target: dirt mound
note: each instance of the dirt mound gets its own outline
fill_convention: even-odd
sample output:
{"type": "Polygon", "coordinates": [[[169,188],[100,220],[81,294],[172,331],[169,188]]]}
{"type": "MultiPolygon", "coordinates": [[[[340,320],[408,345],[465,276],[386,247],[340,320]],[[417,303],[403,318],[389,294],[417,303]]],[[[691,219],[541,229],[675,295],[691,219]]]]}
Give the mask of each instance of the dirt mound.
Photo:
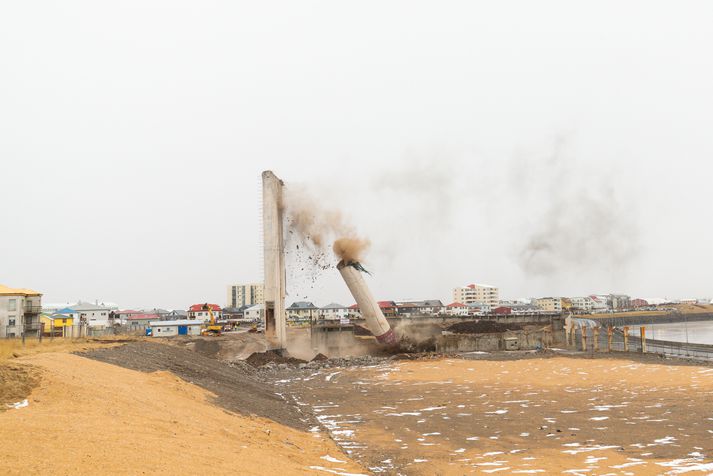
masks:
{"type": "Polygon", "coordinates": [[[254,367],[259,367],[269,363],[280,364],[291,364],[295,365],[307,362],[304,360],[284,356],[273,350],[262,352],[255,352],[246,359],[246,362],[254,367]]]}
{"type": "Polygon", "coordinates": [[[22,365],[11,364],[0,366],[0,411],[6,410],[6,405],[21,401],[27,397],[35,386],[39,383],[39,374],[33,367],[22,365]]]}
{"type": "Polygon", "coordinates": [[[121,346],[78,353],[85,357],[127,368],[146,372],[169,371],[185,380],[208,390],[216,395],[215,403],[230,411],[261,416],[295,428],[304,429],[310,424],[310,418],[275,394],[274,388],[268,384],[257,379],[254,375],[254,371],[246,366],[231,365],[176,346],[142,341],[131,343],[121,346]]]}
{"type": "Polygon", "coordinates": [[[514,323],[506,324],[493,321],[482,321],[476,321],[462,322],[451,325],[446,330],[450,332],[464,334],[495,333],[518,330],[522,330],[522,326],[514,323]]]}
{"type": "Polygon", "coordinates": [[[316,362],[325,361],[329,360],[327,356],[321,353],[319,353],[309,362],[316,362]]]}

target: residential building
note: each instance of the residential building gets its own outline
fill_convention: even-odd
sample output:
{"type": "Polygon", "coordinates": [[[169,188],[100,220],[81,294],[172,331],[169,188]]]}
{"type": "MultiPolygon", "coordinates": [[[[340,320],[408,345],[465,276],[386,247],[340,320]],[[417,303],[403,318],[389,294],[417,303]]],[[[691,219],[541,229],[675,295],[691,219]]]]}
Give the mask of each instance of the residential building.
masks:
{"type": "Polygon", "coordinates": [[[630,303],[632,308],[646,307],[650,305],[649,304],[646,300],[639,298],[634,298],[636,299],[632,299],[630,303]]]}
{"type": "Polygon", "coordinates": [[[62,314],[66,313],[70,315],[74,320],[75,325],[85,325],[94,328],[104,328],[111,327],[113,315],[110,315],[114,309],[112,307],[97,303],[92,304],[79,302],[63,310],[62,314]]]}
{"type": "Polygon", "coordinates": [[[469,307],[465,304],[458,302],[454,302],[447,305],[442,313],[449,316],[456,316],[463,317],[468,316],[469,312],[469,307]]]}
{"type": "Polygon", "coordinates": [[[491,306],[487,304],[478,302],[467,304],[468,312],[468,316],[479,316],[489,314],[491,311],[491,306]]]}
{"type": "Polygon", "coordinates": [[[616,310],[622,310],[631,308],[630,303],[631,299],[629,295],[615,294],[610,294],[607,298],[607,304],[609,309],[616,310]]]}
{"type": "Polygon", "coordinates": [[[245,305],[246,306],[241,306],[237,308],[223,308],[222,311],[223,319],[229,322],[238,322],[238,320],[243,319],[244,315],[244,311],[251,306],[245,305]]]}
{"type": "Polygon", "coordinates": [[[208,311],[205,307],[208,306],[212,312],[216,321],[222,319],[222,309],[217,304],[207,303],[201,304],[195,304],[190,307],[187,313],[187,320],[195,320],[203,322],[208,322],[210,319],[210,315],[208,311]]]}
{"type": "Polygon", "coordinates": [[[15,288],[0,285],[0,337],[18,337],[25,333],[25,335],[36,333],[40,330],[40,316],[42,309],[41,300],[42,294],[31,289],[15,288]]]}
{"type": "Polygon", "coordinates": [[[530,301],[524,300],[513,300],[509,301],[500,301],[498,307],[506,307],[511,309],[511,314],[521,315],[526,314],[532,314],[537,313],[542,311],[537,306],[530,301]]]}
{"type": "Polygon", "coordinates": [[[357,304],[354,304],[348,307],[348,317],[351,319],[358,319],[362,318],[360,310],[357,304]]]}
{"type": "Polygon", "coordinates": [[[264,317],[264,311],[265,307],[264,304],[258,304],[248,307],[244,311],[244,319],[249,320],[253,322],[258,322],[263,321],[264,317]]]}
{"type": "Polygon", "coordinates": [[[118,310],[120,311],[115,311],[115,318],[118,319],[118,320],[120,324],[124,324],[126,323],[128,318],[134,315],[143,314],[141,311],[131,310],[118,310]]]}
{"type": "Polygon", "coordinates": [[[587,312],[591,312],[594,306],[594,300],[589,296],[584,296],[582,297],[573,297],[569,298],[570,308],[573,312],[580,311],[587,312]]]}
{"type": "Polygon", "coordinates": [[[319,318],[322,319],[332,321],[339,321],[348,319],[349,315],[349,310],[347,307],[337,303],[331,303],[319,309],[319,318]]]}
{"type": "Polygon", "coordinates": [[[394,317],[398,315],[398,307],[394,301],[378,301],[378,304],[381,310],[385,317],[394,317]]]}
{"type": "Polygon", "coordinates": [[[54,313],[50,315],[44,314],[40,314],[40,319],[43,335],[51,335],[54,333],[55,336],[71,336],[72,332],[73,318],[65,314],[54,313]]]}
{"type": "Polygon", "coordinates": [[[508,306],[498,306],[492,310],[493,314],[498,315],[508,315],[512,314],[512,308],[508,306]]]}
{"type": "Polygon", "coordinates": [[[227,303],[226,307],[233,308],[238,308],[242,306],[250,306],[264,303],[264,287],[262,283],[251,283],[249,284],[237,284],[228,286],[227,295],[227,303]]]}
{"type": "Polygon", "coordinates": [[[126,322],[129,327],[133,330],[146,328],[146,327],[150,326],[152,321],[159,321],[161,317],[157,314],[134,314],[127,318],[126,322]]]}
{"type": "Polygon", "coordinates": [[[186,320],[187,318],[187,311],[181,310],[171,310],[169,313],[162,317],[168,320],[186,320]]]}
{"type": "Polygon", "coordinates": [[[608,299],[606,295],[592,295],[588,296],[592,299],[592,313],[601,313],[608,312],[609,308],[607,303],[608,299]]]}
{"type": "Polygon", "coordinates": [[[536,304],[539,309],[544,312],[551,313],[562,313],[562,299],[558,297],[544,297],[536,299],[536,304]]]}
{"type": "Polygon", "coordinates": [[[418,315],[422,316],[427,315],[437,315],[443,310],[444,306],[440,300],[426,300],[422,301],[400,301],[396,302],[398,313],[401,316],[408,317],[414,315],[418,315]]]}
{"type": "Polygon", "coordinates": [[[453,289],[453,301],[465,304],[481,303],[486,304],[492,308],[499,306],[499,289],[495,286],[484,284],[471,284],[467,286],[453,289]]]}
{"type": "Polygon", "coordinates": [[[289,321],[308,321],[317,320],[319,316],[319,308],[311,302],[303,301],[296,301],[286,309],[287,319],[289,321]]]}

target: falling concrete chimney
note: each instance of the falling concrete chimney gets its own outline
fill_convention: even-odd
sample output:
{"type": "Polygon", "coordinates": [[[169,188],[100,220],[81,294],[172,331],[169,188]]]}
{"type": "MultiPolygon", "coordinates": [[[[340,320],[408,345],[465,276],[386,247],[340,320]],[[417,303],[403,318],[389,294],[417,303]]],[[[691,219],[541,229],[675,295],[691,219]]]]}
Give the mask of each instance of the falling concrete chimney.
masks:
{"type": "Polygon", "coordinates": [[[390,345],[396,344],[397,340],[395,335],[379,306],[373,297],[363,277],[363,267],[357,262],[352,261],[345,263],[342,259],[337,266],[337,267],[359,308],[362,315],[365,319],[368,328],[380,343],[390,345]]]}

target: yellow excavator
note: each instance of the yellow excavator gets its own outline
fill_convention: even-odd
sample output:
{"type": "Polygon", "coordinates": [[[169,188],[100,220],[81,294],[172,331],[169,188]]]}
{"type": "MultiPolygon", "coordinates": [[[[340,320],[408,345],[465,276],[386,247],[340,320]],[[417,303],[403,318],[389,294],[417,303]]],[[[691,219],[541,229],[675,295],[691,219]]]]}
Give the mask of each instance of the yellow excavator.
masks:
{"type": "Polygon", "coordinates": [[[201,330],[201,335],[221,336],[223,330],[221,325],[217,325],[216,322],[215,317],[209,304],[205,303],[202,307],[202,311],[207,311],[209,315],[209,322],[201,330]]]}

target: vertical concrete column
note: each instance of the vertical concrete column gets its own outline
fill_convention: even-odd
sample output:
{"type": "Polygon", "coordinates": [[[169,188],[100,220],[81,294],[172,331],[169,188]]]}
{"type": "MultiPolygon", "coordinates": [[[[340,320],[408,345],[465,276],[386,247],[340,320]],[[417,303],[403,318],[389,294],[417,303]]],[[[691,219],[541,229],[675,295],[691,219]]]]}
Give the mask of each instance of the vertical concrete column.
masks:
{"type": "Polygon", "coordinates": [[[624,326],[623,330],[624,336],[623,335],[624,341],[624,351],[627,352],[629,351],[628,338],[629,340],[629,328],[628,326],[624,326]]]}
{"type": "Polygon", "coordinates": [[[582,351],[586,352],[587,350],[587,331],[586,333],[587,328],[582,324],[580,326],[581,337],[581,341],[582,351]]]}
{"type": "Polygon", "coordinates": [[[610,352],[612,351],[613,330],[613,328],[611,325],[607,327],[607,351],[610,352]]]}
{"type": "Polygon", "coordinates": [[[646,327],[641,325],[640,329],[641,347],[641,351],[642,353],[646,353],[646,327]]]}
{"type": "Polygon", "coordinates": [[[264,272],[265,334],[271,349],[286,349],[285,285],[284,235],[283,204],[283,182],[270,171],[263,171],[262,176],[263,208],[263,248],[264,272]]]}
{"type": "Polygon", "coordinates": [[[601,327],[597,326],[593,328],[593,337],[594,341],[593,342],[593,349],[595,352],[599,352],[599,338],[600,328],[601,327]]]}

